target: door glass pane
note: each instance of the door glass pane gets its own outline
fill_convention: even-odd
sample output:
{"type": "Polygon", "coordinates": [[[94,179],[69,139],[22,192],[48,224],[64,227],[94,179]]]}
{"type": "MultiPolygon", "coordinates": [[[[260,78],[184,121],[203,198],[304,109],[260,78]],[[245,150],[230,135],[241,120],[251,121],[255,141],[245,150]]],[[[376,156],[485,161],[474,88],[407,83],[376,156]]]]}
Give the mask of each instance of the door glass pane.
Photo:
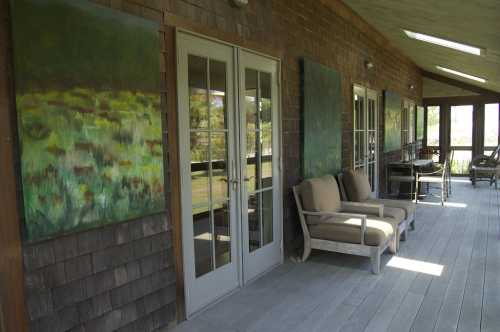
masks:
{"type": "Polygon", "coordinates": [[[439,138],[440,106],[428,106],[427,109],[427,146],[439,146],[439,138]]]}
{"type": "Polygon", "coordinates": [[[484,147],[495,147],[498,145],[499,125],[499,104],[486,104],[484,114],[484,147]]]}
{"type": "Polygon", "coordinates": [[[354,117],[355,115],[354,124],[354,130],[355,142],[354,151],[355,167],[362,166],[365,162],[365,111],[364,106],[365,98],[355,93],[354,96],[354,117]]]}
{"type": "Polygon", "coordinates": [[[369,131],[368,134],[368,141],[369,147],[368,145],[369,158],[368,162],[375,162],[376,156],[376,131],[369,131]]]}
{"type": "Polygon", "coordinates": [[[256,70],[250,69],[245,69],[245,101],[246,123],[246,134],[247,138],[246,151],[246,176],[250,181],[246,183],[248,192],[254,192],[257,188],[256,178],[258,179],[257,155],[259,140],[259,136],[257,130],[259,123],[257,109],[257,96],[258,74],[256,70]]]}
{"type": "Polygon", "coordinates": [[[259,138],[258,132],[254,131],[248,131],[247,134],[246,159],[247,166],[246,167],[246,175],[249,180],[250,181],[246,182],[248,192],[252,192],[256,190],[259,185],[260,188],[260,182],[257,186],[256,179],[259,179],[258,172],[259,170],[257,166],[257,158],[258,136],[259,138]]]}
{"type": "Polygon", "coordinates": [[[260,200],[261,196],[258,194],[251,194],[248,198],[248,213],[249,251],[252,252],[260,248],[260,208],[261,204],[260,200]]]}
{"type": "Polygon", "coordinates": [[[227,120],[226,109],[226,64],[223,62],[210,60],[210,124],[212,129],[225,129],[227,120]]]}
{"type": "Polygon", "coordinates": [[[215,253],[216,255],[215,260],[216,264],[216,268],[223,266],[230,262],[231,258],[231,248],[230,225],[230,220],[229,201],[226,202],[214,204],[213,208],[215,237],[214,236],[215,244],[215,253]]]}
{"type": "Polygon", "coordinates": [[[364,163],[365,157],[364,159],[365,140],[364,131],[356,131],[356,144],[355,149],[356,157],[355,155],[356,164],[359,165],[363,165],[364,163]]]}
{"type": "Polygon", "coordinates": [[[450,128],[451,146],[456,146],[467,147],[472,146],[472,134],[473,112],[473,105],[466,105],[464,106],[451,106],[451,123],[450,128]]]}
{"type": "Polygon", "coordinates": [[[411,105],[408,111],[408,132],[409,142],[412,143],[414,142],[415,132],[415,107],[412,105],[411,105]]]}
{"type": "Polygon", "coordinates": [[[207,88],[207,59],[197,56],[189,55],[188,60],[189,103],[190,115],[190,128],[208,128],[208,108],[207,97],[208,93],[207,88]]]}
{"type": "Polygon", "coordinates": [[[262,182],[262,188],[272,187],[273,183],[272,154],[273,156],[272,145],[272,130],[270,129],[261,131],[262,138],[261,153],[261,160],[262,182]]]}
{"type": "Polygon", "coordinates": [[[257,83],[258,85],[257,71],[252,69],[245,69],[245,103],[246,119],[247,131],[254,130],[257,128],[257,83]]]}
{"type": "Polygon", "coordinates": [[[368,168],[368,176],[371,189],[372,187],[371,191],[373,192],[373,190],[375,182],[375,164],[373,163],[369,163],[368,168]]]}
{"type": "Polygon", "coordinates": [[[273,242],[273,191],[271,188],[270,190],[266,190],[261,193],[262,197],[263,204],[262,211],[262,223],[263,241],[263,245],[273,242]]]}
{"type": "Polygon", "coordinates": [[[212,152],[211,156],[212,174],[211,182],[212,196],[211,200],[215,203],[225,201],[228,197],[228,173],[227,164],[228,158],[227,154],[228,150],[227,143],[227,133],[223,132],[213,132],[211,135],[211,148],[212,152]]]}
{"type": "Polygon", "coordinates": [[[195,260],[195,274],[197,278],[213,270],[213,260],[212,249],[213,245],[211,217],[208,206],[203,207],[199,207],[197,213],[193,213],[194,248],[195,260]]]}
{"type": "Polygon", "coordinates": [[[209,172],[209,154],[208,150],[209,146],[208,137],[208,133],[204,132],[191,132],[191,175],[192,197],[192,204],[193,214],[197,214],[199,212],[205,212],[209,204],[209,192],[210,188],[209,179],[210,181],[209,172]]]}
{"type": "Polygon", "coordinates": [[[195,276],[199,277],[229,262],[231,254],[230,249],[230,215],[228,155],[228,141],[226,99],[226,63],[190,55],[188,59],[188,71],[190,114],[190,126],[191,178],[195,265],[195,276]]]}
{"type": "Polygon", "coordinates": [[[375,100],[371,99],[368,99],[369,102],[368,107],[369,105],[368,112],[368,116],[369,120],[368,121],[368,128],[369,130],[373,130],[377,129],[375,127],[376,122],[375,119],[375,100]]]}
{"type": "Polygon", "coordinates": [[[363,130],[364,129],[364,97],[358,96],[360,95],[355,95],[355,118],[356,116],[355,125],[355,129],[363,130]]]}
{"type": "Polygon", "coordinates": [[[262,72],[260,72],[260,102],[261,120],[261,124],[260,128],[264,130],[270,130],[271,128],[272,116],[271,93],[271,74],[262,72]]]}

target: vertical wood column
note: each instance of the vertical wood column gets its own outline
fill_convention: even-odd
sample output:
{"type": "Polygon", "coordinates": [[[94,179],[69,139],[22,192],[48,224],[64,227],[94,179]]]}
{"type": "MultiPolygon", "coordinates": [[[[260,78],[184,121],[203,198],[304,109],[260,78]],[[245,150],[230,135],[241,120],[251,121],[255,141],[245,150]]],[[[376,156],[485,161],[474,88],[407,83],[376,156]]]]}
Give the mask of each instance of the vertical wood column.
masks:
{"type": "Polygon", "coordinates": [[[20,228],[20,220],[17,197],[17,176],[15,170],[15,148],[16,126],[13,95],[13,76],[11,52],[11,40],[8,1],[1,0],[0,5],[0,200],[1,204],[0,213],[0,302],[1,306],[0,319],[0,328],[4,328],[6,332],[27,332],[27,325],[24,292],[24,283],[20,228]]]}
{"type": "Polygon", "coordinates": [[[473,137],[472,158],[480,154],[483,154],[484,148],[484,103],[475,103],[473,106],[473,137]]]}
{"type": "Polygon", "coordinates": [[[451,121],[450,117],[451,111],[451,105],[448,103],[444,103],[440,105],[440,162],[443,163],[445,159],[446,154],[449,150],[450,146],[450,125],[451,121]]]}
{"type": "Polygon", "coordinates": [[[177,74],[176,45],[176,35],[175,28],[165,25],[166,73],[167,107],[168,141],[168,149],[170,176],[171,180],[169,194],[170,208],[170,216],[173,229],[173,244],[174,258],[176,270],[177,320],[181,321],[186,319],[185,308],[184,279],[183,261],[182,240],[182,229],[181,198],[179,155],[178,128],[177,85],[177,74]]]}

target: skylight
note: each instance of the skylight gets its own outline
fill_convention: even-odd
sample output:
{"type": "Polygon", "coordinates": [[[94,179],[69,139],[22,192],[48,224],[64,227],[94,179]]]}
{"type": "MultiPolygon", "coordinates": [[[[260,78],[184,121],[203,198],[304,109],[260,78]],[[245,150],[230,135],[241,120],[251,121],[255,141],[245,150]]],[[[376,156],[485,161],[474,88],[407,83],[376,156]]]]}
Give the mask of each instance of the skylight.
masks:
{"type": "Polygon", "coordinates": [[[481,56],[482,52],[481,48],[476,47],[456,42],[420,33],[407,30],[403,30],[408,37],[414,39],[450,48],[467,53],[481,56]]]}
{"type": "Polygon", "coordinates": [[[436,66],[436,68],[442,71],[455,75],[483,83],[487,82],[486,81],[486,79],[472,75],[468,74],[462,72],[447,68],[439,66],[436,66]]]}

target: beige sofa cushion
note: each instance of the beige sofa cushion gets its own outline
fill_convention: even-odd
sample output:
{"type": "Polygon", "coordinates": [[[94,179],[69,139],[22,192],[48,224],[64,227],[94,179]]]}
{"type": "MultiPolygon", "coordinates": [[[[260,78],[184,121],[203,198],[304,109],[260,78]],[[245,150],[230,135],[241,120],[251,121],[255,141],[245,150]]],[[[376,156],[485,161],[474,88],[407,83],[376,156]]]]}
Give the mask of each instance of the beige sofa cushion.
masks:
{"type": "Polygon", "coordinates": [[[406,219],[405,211],[401,208],[389,207],[384,205],[383,213],[384,217],[384,218],[388,218],[393,219],[399,223],[406,219]]]}
{"type": "Polygon", "coordinates": [[[414,215],[415,211],[415,204],[412,202],[403,200],[383,199],[379,199],[371,198],[367,200],[367,202],[372,203],[379,204],[383,204],[384,206],[384,211],[387,207],[394,208],[399,208],[404,210],[405,212],[405,218],[406,220],[409,216],[414,215]]]}
{"type": "Polygon", "coordinates": [[[356,202],[363,202],[367,200],[370,196],[371,190],[368,177],[361,172],[349,170],[344,172],[342,177],[345,190],[349,200],[356,202]]]}
{"type": "MultiPolygon", "coordinates": [[[[351,243],[360,244],[360,231],[361,219],[355,218],[345,218],[344,223],[339,223],[338,217],[335,217],[336,223],[324,223],[309,226],[309,231],[312,238],[322,239],[347,243],[351,243]]],[[[394,234],[394,227],[389,223],[376,218],[368,218],[364,241],[366,245],[377,246],[383,243],[394,234]]]]}
{"type": "Polygon", "coordinates": [[[320,178],[315,178],[304,180],[300,186],[300,189],[303,207],[305,211],[312,211],[317,212],[319,211],[336,212],[340,211],[341,207],[341,201],[337,183],[334,177],[330,175],[326,175],[320,178]]]}

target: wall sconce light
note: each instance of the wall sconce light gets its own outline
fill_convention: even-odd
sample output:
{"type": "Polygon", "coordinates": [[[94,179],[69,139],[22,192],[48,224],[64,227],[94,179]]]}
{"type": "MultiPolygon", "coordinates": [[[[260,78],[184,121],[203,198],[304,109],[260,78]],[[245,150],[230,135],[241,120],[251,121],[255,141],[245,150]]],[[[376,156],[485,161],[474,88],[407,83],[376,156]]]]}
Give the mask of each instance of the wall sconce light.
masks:
{"type": "Polygon", "coordinates": [[[414,90],[415,88],[416,87],[412,84],[411,83],[408,87],[409,90],[414,90]]]}
{"type": "Polygon", "coordinates": [[[232,0],[232,2],[235,6],[240,7],[240,8],[245,6],[248,5],[248,0],[232,0]]]}
{"type": "Polygon", "coordinates": [[[364,63],[366,69],[371,70],[374,66],[374,64],[370,61],[366,60],[364,63]]]}

